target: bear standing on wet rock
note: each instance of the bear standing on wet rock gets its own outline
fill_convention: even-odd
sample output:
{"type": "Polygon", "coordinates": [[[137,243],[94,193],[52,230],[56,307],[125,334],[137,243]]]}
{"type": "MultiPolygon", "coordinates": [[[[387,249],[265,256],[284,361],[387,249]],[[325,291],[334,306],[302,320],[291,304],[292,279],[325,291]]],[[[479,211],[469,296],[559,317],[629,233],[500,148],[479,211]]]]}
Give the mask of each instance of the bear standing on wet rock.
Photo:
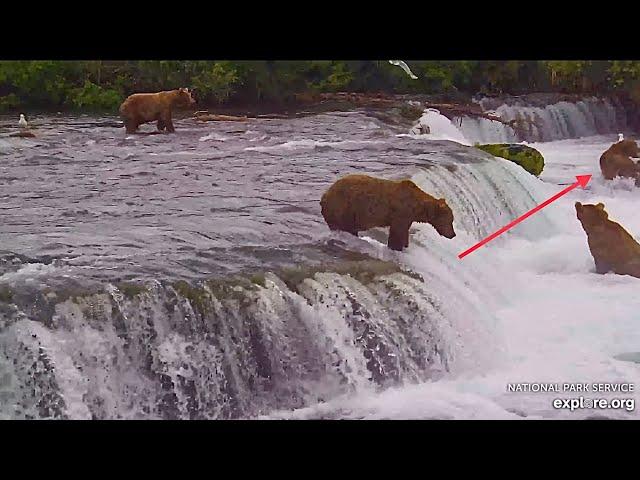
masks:
{"type": "Polygon", "coordinates": [[[175,131],[172,121],[172,109],[181,106],[189,106],[195,103],[188,88],[180,88],[180,89],[155,93],[144,93],[134,94],[128,97],[122,104],[120,108],[120,112],[126,128],[126,133],[135,133],[140,125],[148,122],[157,121],[157,128],[159,132],[165,130],[171,133],[175,131]]]}
{"type": "Polygon", "coordinates": [[[395,181],[379,179],[365,175],[349,175],[335,182],[322,197],[320,202],[323,216],[330,229],[345,231],[357,236],[359,231],[366,230],[375,227],[389,227],[388,248],[400,251],[409,245],[409,228],[413,222],[430,223],[440,235],[450,239],[455,236],[452,211],[444,199],[437,199],[422,191],[416,184],[409,180],[395,181]]]}

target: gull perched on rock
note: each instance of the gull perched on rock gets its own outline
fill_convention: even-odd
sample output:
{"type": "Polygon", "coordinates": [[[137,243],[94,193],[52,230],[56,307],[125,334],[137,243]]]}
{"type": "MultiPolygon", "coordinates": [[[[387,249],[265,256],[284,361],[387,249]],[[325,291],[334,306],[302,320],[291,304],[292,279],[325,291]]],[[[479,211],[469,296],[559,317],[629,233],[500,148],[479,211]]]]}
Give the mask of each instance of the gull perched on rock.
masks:
{"type": "Polygon", "coordinates": [[[418,78],[419,77],[415,76],[405,62],[401,60],[389,60],[389,63],[395,66],[399,66],[400,67],[414,80],[418,78]]]}
{"type": "Polygon", "coordinates": [[[618,136],[618,142],[620,142],[624,140],[624,135],[621,133],[619,133],[618,136]]]}
{"type": "Polygon", "coordinates": [[[25,118],[24,114],[20,114],[20,118],[18,123],[20,127],[24,129],[28,127],[28,124],[25,118]]]}

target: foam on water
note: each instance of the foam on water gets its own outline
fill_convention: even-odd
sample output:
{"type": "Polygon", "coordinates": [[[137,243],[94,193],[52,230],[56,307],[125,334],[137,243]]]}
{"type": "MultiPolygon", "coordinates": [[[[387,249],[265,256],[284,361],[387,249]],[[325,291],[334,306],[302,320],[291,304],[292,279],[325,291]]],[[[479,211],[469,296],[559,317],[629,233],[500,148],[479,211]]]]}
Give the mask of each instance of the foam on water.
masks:
{"type": "Polygon", "coordinates": [[[464,135],[457,126],[452,123],[448,118],[444,116],[436,109],[426,109],[419,120],[417,125],[409,132],[414,135],[419,135],[424,138],[431,140],[447,140],[452,141],[466,145],[471,145],[470,141],[464,135]]]}
{"type": "Polygon", "coordinates": [[[380,148],[384,146],[386,142],[375,140],[355,140],[333,141],[322,141],[306,139],[288,141],[281,144],[268,146],[250,147],[245,148],[246,151],[255,151],[274,154],[275,155],[292,151],[300,152],[303,151],[312,151],[321,148],[326,148],[340,150],[360,150],[370,148],[375,149],[376,147],[380,148]]]}
{"type": "Polygon", "coordinates": [[[210,133],[210,134],[203,136],[199,138],[199,141],[203,142],[205,141],[209,141],[213,140],[214,141],[223,142],[229,139],[229,137],[221,135],[215,132],[210,133]]]}

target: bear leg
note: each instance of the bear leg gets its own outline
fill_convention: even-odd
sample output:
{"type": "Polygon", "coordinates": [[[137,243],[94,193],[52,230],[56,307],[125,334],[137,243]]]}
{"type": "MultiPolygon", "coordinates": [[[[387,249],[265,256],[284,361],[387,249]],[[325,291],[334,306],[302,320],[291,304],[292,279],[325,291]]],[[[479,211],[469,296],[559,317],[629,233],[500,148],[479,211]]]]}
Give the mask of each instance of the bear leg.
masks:
{"type": "Polygon", "coordinates": [[[173,125],[170,111],[162,113],[160,119],[163,123],[164,123],[166,131],[170,133],[174,133],[175,131],[174,125],[173,125]]]}
{"type": "Polygon", "coordinates": [[[405,246],[408,246],[408,232],[409,226],[406,224],[397,223],[393,222],[390,227],[388,242],[388,247],[393,250],[402,251],[405,246]]]}
{"type": "Polygon", "coordinates": [[[350,215],[350,218],[345,222],[344,223],[341,229],[346,232],[351,234],[357,237],[358,235],[358,230],[356,226],[356,224],[355,215],[350,215]]]}
{"type": "Polygon", "coordinates": [[[133,133],[137,132],[138,124],[135,120],[131,119],[125,119],[124,122],[126,130],[126,133],[133,133]]]}
{"type": "Polygon", "coordinates": [[[610,265],[604,262],[595,260],[596,270],[597,273],[601,274],[605,274],[611,271],[612,270],[610,265]]]}
{"type": "Polygon", "coordinates": [[[162,119],[158,119],[157,124],[157,129],[158,131],[162,131],[167,127],[162,119]]]}

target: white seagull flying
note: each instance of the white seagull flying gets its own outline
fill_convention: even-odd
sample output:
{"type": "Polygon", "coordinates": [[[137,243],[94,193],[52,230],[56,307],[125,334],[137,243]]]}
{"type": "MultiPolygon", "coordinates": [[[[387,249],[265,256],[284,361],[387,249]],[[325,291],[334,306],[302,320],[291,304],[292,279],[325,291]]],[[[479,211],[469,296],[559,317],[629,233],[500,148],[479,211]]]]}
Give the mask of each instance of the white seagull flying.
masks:
{"type": "Polygon", "coordinates": [[[24,114],[20,114],[20,118],[18,123],[21,128],[27,128],[28,126],[28,124],[25,118],[24,114]]]}
{"type": "Polygon", "coordinates": [[[395,66],[398,66],[402,68],[407,74],[411,78],[415,80],[419,77],[415,76],[405,62],[401,60],[389,60],[389,63],[395,66]]]}

